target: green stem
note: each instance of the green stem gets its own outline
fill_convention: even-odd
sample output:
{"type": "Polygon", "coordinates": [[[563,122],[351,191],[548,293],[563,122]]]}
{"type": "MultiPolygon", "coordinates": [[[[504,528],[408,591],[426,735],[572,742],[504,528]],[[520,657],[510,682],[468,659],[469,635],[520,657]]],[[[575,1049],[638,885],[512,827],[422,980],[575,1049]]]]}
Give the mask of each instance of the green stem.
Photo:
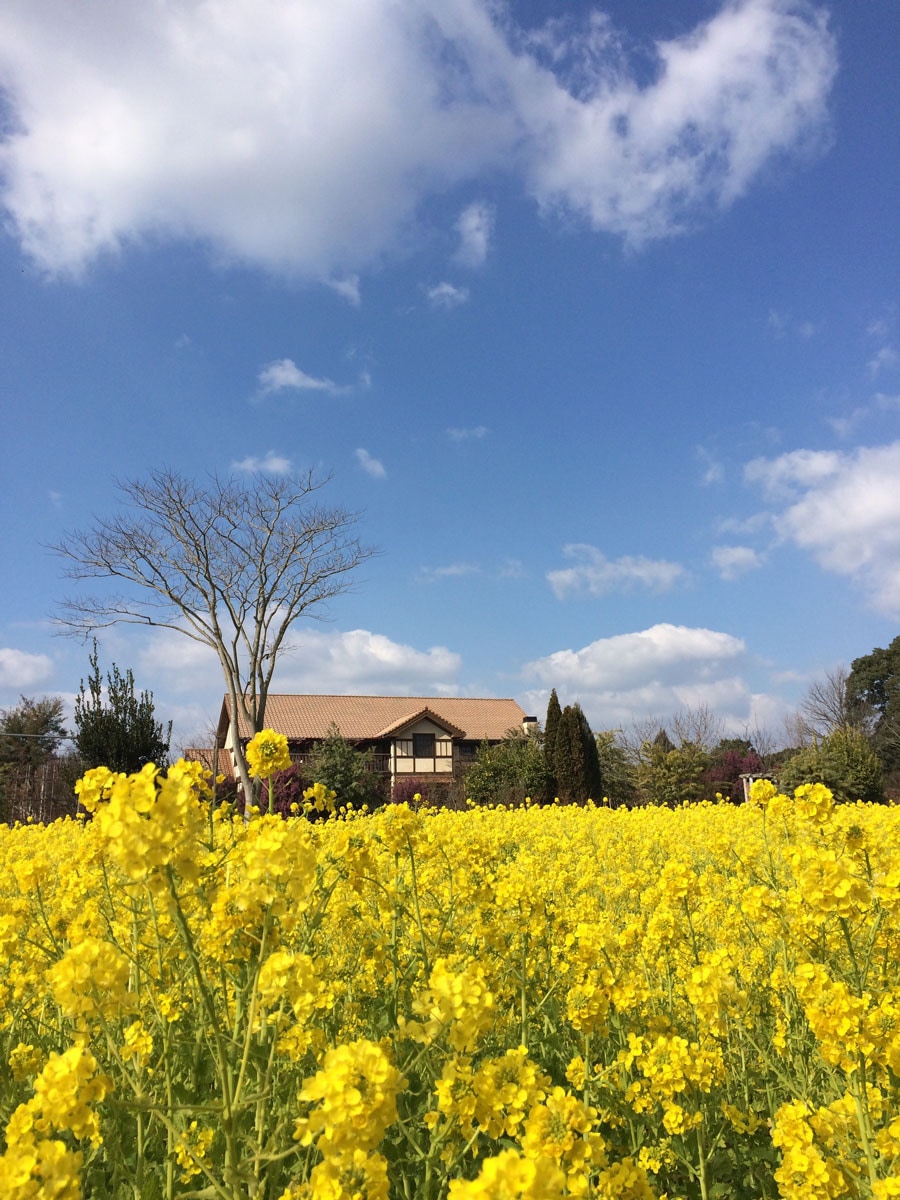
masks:
{"type": "Polygon", "coordinates": [[[867,1099],[865,1091],[865,1059],[861,1054],[860,1059],[860,1072],[851,1074],[850,1087],[854,1102],[859,1130],[865,1156],[869,1178],[873,1187],[877,1180],[877,1173],[871,1141],[871,1130],[867,1099]]]}
{"type": "Polygon", "coordinates": [[[145,1140],[144,1115],[140,1110],[137,1114],[137,1136],[135,1176],[133,1186],[135,1200],[141,1200],[143,1188],[144,1168],[144,1146],[145,1140]]]}
{"type": "Polygon", "coordinates": [[[226,1178],[230,1184],[236,1184],[238,1177],[238,1149],[235,1124],[232,1067],[224,1042],[216,1008],[201,967],[195,943],[182,907],[171,866],[166,866],[166,877],[173,904],[173,916],[187,950],[190,963],[212,1033],[223,1100],[223,1117],[222,1126],[226,1144],[226,1178]]]}
{"type": "Polygon", "coordinates": [[[234,1091],[234,1102],[236,1108],[239,1104],[246,1075],[253,1033],[258,1005],[258,996],[257,983],[260,969],[264,960],[270,924],[271,913],[267,910],[264,920],[256,971],[254,972],[248,1009],[245,1024],[244,1043],[237,1081],[234,1091]]]}
{"type": "Polygon", "coordinates": [[[708,1200],[707,1163],[707,1154],[704,1142],[702,1125],[697,1125],[696,1133],[698,1152],[698,1177],[701,1195],[701,1200],[708,1200]]]}
{"type": "Polygon", "coordinates": [[[527,1047],[527,1001],[526,982],[527,976],[526,972],[527,964],[527,936],[523,934],[522,941],[521,972],[520,977],[520,1045],[527,1047]]]}
{"type": "Polygon", "coordinates": [[[407,845],[409,852],[412,878],[413,896],[416,919],[421,941],[423,961],[426,977],[431,974],[424,926],[419,901],[419,893],[414,850],[410,839],[407,837],[407,845]]]}

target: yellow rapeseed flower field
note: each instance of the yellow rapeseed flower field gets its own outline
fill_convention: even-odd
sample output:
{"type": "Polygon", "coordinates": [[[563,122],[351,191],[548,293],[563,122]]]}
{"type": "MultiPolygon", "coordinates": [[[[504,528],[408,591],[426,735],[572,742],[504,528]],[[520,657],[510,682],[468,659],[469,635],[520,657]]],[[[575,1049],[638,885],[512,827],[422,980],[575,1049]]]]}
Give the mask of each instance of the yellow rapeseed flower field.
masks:
{"type": "MultiPolygon", "coordinates": [[[[752,802],[616,811],[601,807],[414,812],[405,806],[315,822],[213,809],[202,767],[180,761],[163,776],[151,766],[132,776],[90,771],[78,788],[89,820],[0,829],[0,1195],[7,1200],[92,1197],[116,1200],[553,1200],[557,1197],[807,1199],[900,1197],[900,811],[893,807],[837,806],[819,784],[787,797],[758,784],[752,802]]],[[[326,812],[331,802],[320,787],[308,805],[326,812]]]]}

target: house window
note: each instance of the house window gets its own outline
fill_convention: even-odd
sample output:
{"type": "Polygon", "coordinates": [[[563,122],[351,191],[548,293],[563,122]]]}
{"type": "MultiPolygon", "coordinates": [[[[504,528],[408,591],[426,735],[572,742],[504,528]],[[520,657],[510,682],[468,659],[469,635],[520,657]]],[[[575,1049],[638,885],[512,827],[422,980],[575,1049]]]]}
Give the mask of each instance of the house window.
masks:
{"type": "Polygon", "coordinates": [[[434,734],[428,733],[413,733],[413,754],[415,758],[433,758],[435,754],[435,738],[434,734]]]}
{"type": "Polygon", "coordinates": [[[413,741],[409,738],[404,739],[398,739],[396,743],[396,752],[398,757],[413,757],[413,741]]]}

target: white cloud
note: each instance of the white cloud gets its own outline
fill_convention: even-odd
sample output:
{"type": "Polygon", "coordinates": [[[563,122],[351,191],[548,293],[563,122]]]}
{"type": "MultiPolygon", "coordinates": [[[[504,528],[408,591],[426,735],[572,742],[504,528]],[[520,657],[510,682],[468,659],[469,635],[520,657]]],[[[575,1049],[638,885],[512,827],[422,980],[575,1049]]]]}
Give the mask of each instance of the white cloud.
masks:
{"type": "MultiPolygon", "coordinates": [[[[272,691],[285,693],[384,694],[455,694],[462,665],[460,655],[439,644],[423,651],[367,630],[341,631],[294,627],[289,633],[277,663],[272,691]]],[[[144,639],[143,647],[137,654],[142,680],[151,679],[159,713],[175,718],[175,745],[203,744],[209,727],[218,721],[224,688],[223,673],[213,650],[173,631],[157,630],[144,639]],[[159,705],[162,689],[171,697],[167,703],[159,705]]]]}
{"type": "Polygon", "coordinates": [[[438,567],[420,567],[417,576],[420,582],[433,583],[445,578],[461,577],[480,573],[480,568],[473,564],[462,562],[458,562],[438,567]]]}
{"type": "Polygon", "coordinates": [[[481,266],[487,258],[493,231],[495,215],[493,206],[483,201],[476,201],[466,207],[461,213],[455,226],[460,240],[455,258],[463,265],[474,268],[481,266]]]}
{"type": "Polygon", "coordinates": [[[466,428],[456,427],[448,428],[446,432],[448,437],[453,441],[458,442],[469,440],[478,440],[482,439],[490,432],[486,426],[480,425],[474,427],[466,428]]]}
{"type": "Polygon", "coordinates": [[[207,245],[216,256],[325,282],[344,279],[401,245],[423,199],[454,186],[508,172],[547,210],[563,209],[634,243],[680,231],[708,208],[728,205],[745,192],[771,157],[819,145],[836,58],[823,7],[786,0],[728,0],[713,17],[680,39],[659,43],[642,58],[654,75],[640,84],[601,20],[589,18],[581,29],[551,21],[528,37],[488,0],[424,0],[413,6],[382,0],[221,0],[213,5],[177,0],[164,4],[7,0],[0,10],[0,71],[8,117],[0,159],[7,223],[31,259],[48,271],[78,273],[97,257],[145,240],[186,239],[207,245]]]}
{"type": "Polygon", "coordinates": [[[795,318],[789,313],[782,313],[772,308],[769,313],[768,320],[769,327],[779,339],[789,334],[807,340],[815,335],[816,329],[814,323],[808,320],[800,320],[795,318]]]}
{"type": "Polygon", "coordinates": [[[437,308],[451,309],[466,303],[469,299],[469,290],[464,287],[458,287],[445,281],[428,288],[426,294],[430,304],[437,308]]]}
{"type": "MultiPolygon", "coordinates": [[[[438,687],[452,688],[461,668],[461,656],[440,645],[422,651],[367,630],[345,631],[294,628],[288,635],[276,667],[272,691],[281,692],[417,694],[438,687]]],[[[169,687],[180,692],[192,692],[200,685],[218,699],[210,720],[217,719],[225,683],[214,652],[172,631],[161,631],[146,644],[141,660],[145,672],[164,673],[169,687]]]]}
{"type": "Polygon", "coordinates": [[[880,447],[862,447],[848,453],[795,451],[773,460],[755,460],[746,467],[747,478],[783,499],[783,507],[774,516],[774,527],[781,538],[808,552],[825,569],[851,578],[863,588],[873,608],[890,616],[900,615],[900,441],[880,447]]]}
{"type": "Polygon", "coordinates": [[[848,438],[862,421],[870,415],[870,409],[864,406],[858,406],[849,413],[839,417],[825,417],[826,421],[837,437],[844,439],[848,438]]]}
{"type": "Polygon", "coordinates": [[[286,474],[292,470],[292,463],[290,459],[278,454],[270,450],[263,458],[248,456],[242,460],[231,462],[232,469],[240,472],[257,473],[286,474]]]}
{"type": "Polygon", "coordinates": [[[900,355],[894,347],[886,345],[879,349],[869,363],[869,370],[871,375],[876,376],[887,370],[897,367],[900,362],[900,355]]]}
{"type": "Polygon", "coordinates": [[[355,452],[355,456],[359,464],[364,471],[373,478],[378,479],[383,479],[387,477],[387,472],[381,461],[373,457],[366,449],[358,448],[355,452]]]}
{"type": "Polygon", "coordinates": [[[608,560],[600,550],[585,544],[570,544],[563,547],[563,556],[576,560],[577,566],[547,572],[547,579],[559,599],[586,591],[590,595],[601,596],[617,590],[626,590],[636,585],[656,591],[666,591],[686,577],[687,573],[682,565],[664,560],[653,560],[640,556],[624,556],[616,560],[608,560]]]}
{"type": "Polygon", "coordinates": [[[53,673],[53,663],[49,656],[42,654],[34,654],[11,648],[0,648],[0,687],[17,691],[32,688],[49,681],[53,673]]]}
{"type": "Polygon", "coordinates": [[[840,471],[841,455],[833,451],[816,451],[801,449],[780,456],[774,459],[758,458],[751,461],[745,466],[744,473],[747,482],[759,484],[766,496],[772,499],[782,498],[806,487],[817,486],[836,475],[840,471]]]}
{"type": "Polygon", "coordinates": [[[757,534],[771,524],[773,518],[770,512],[759,512],[744,518],[736,518],[732,517],[719,519],[716,523],[716,529],[719,534],[733,534],[750,535],[757,534]]]}
{"type": "Polygon", "coordinates": [[[385,636],[360,629],[346,632],[305,630],[294,635],[276,670],[274,690],[284,692],[354,694],[424,694],[434,691],[453,691],[461,666],[460,656],[442,645],[423,651],[394,641],[385,636]]]}
{"type": "Polygon", "coordinates": [[[323,391],[330,394],[339,394],[347,390],[326,378],[317,378],[309,375],[296,366],[292,359],[286,358],[274,361],[260,370],[258,377],[258,384],[263,395],[286,390],[308,390],[323,391]]]}
{"type": "Polygon", "coordinates": [[[683,229],[706,206],[727,206],[744,193],[770,155],[797,147],[822,130],[825,99],[837,67],[824,11],[773,0],[736,0],[686,36],[657,44],[658,73],[654,83],[642,88],[619,69],[599,68],[593,78],[583,79],[579,98],[556,87],[537,104],[534,93],[521,98],[534,125],[545,128],[545,150],[530,162],[533,187],[542,204],[559,203],[583,212],[595,228],[621,233],[634,244],[683,229]]]}
{"type": "Polygon", "coordinates": [[[502,563],[498,571],[498,578],[503,579],[522,579],[527,577],[527,573],[524,565],[520,559],[508,557],[502,563]]]}
{"type": "MultiPolygon", "coordinates": [[[[133,651],[138,661],[142,678],[162,678],[166,691],[180,695],[194,695],[201,693],[221,700],[224,687],[222,668],[214,650],[188,636],[169,629],[157,629],[145,634],[139,647],[133,651]]],[[[216,722],[220,711],[217,707],[207,715],[210,722],[216,722]]]]}
{"type": "Polygon", "coordinates": [[[579,699],[594,728],[623,728],[647,716],[665,717],[685,708],[708,704],[712,710],[737,719],[750,717],[750,690],[737,673],[746,655],[745,642],[729,634],[709,629],[660,624],[646,630],[600,639],[578,650],[561,650],[524,665],[524,681],[542,685],[542,690],[528,694],[538,709],[541,696],[555,686],[562,702],[579,699]]]}
{"type": "Polygon", "coordinates": [[[722,463],[707,447],[697,445],[695,453],[703,468],[701,481],[705,486],[723,482],[725,477],[725,471],[722,463]]]}
{"type": "Polygon", "coordinates": [[[361,293],[359,276],[355,274],[342,278],[335,278],[327,281],[330,287],[355,307],[359,307],[361,302],[361,293]]]}
{"type": "Polygon", "coordinates": [[[763,565],[764,557],[758,552],[750,547],[739,545],[721,545],[713,548],[711,555],[711,561],[723,580],[732,581],[749,571],[758,568],[763,565]]]}

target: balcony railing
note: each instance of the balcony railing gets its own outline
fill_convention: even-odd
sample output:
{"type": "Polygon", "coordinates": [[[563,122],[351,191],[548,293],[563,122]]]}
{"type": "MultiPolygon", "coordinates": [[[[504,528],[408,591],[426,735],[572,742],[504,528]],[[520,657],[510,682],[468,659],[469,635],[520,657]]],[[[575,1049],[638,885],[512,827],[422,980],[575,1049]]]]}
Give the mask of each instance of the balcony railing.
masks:
{"type": "MultiPolygon", "coordinates": [[[[367,771],[376,774],[388,774],[390,770],[390,753],[375,753],[367,757],[367,771]]],[[[292,764],[303,767],[307,765],[313,756],[309,754],[292,754],[291,758],[292,764]]]]}

